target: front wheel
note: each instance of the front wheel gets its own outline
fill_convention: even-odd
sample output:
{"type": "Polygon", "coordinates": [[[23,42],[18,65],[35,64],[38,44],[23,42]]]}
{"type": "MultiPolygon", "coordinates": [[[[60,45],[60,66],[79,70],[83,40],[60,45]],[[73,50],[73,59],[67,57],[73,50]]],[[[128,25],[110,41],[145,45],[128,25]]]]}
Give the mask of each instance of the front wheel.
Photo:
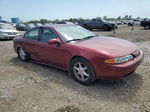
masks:
{"type": "Polygon", "coordinates": [[[29,55],[25,52],[23,48],[19,48],[18,51],[18,56],[20,60],[26,62],[30,60],[29,55]]]}
{"type": "Polygon", "coordinates": [[[103,27],[104,31],[110,31],[111,29],[108,25],[104,25],[103,27]]]}
{"type": "Polygon", "coordinates": [[[147,26],[144,26],[145,31],[146,30],[150,29],[150,25],[145,25],[147,26]]]}
{"type": "Polygon", "coordinates": [[[95,80],[95,76],[93,68],[91,65],[86,59],[82,58],[75,58],[71,63],[69,69],[70,74],[72,75],[75,80],[81,84],[86,85],[88,85],[92,84],[95,80]]]}

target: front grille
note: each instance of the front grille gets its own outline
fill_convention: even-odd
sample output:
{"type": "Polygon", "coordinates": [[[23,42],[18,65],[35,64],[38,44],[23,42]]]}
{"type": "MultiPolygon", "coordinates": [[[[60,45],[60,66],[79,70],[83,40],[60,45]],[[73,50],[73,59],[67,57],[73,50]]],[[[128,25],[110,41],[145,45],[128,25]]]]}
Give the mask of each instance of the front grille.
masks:
{"type": "Polygon", "coordinates": [[[8,32],[8,35],[17,35],[17,32],[8,32]]]}
{"type": "Polygon", "coordinates": [[[13,35],[16,35],[17,33],[18,32],[13,32],[13,35]]]}
{"type": "Polygon", "coordinates": [[[13,35],[13,33],[12,32],[8,32],[8,35],[13,35]]]}

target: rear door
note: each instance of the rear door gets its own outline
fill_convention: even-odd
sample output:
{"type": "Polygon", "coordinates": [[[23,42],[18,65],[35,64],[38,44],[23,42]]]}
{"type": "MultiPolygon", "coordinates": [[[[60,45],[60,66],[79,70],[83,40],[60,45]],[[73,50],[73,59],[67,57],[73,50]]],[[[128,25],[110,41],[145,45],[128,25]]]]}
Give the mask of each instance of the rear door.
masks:
{"type": "Polygon", "coordinates": [[[41,32],[40,28],[34,28],[29,31],[25,33],[27,34],[24,35],[24,44],[23,44],[25,51],[29,54],[32,59],[39,60],[38,55],[38,48],[40,33],[41,32]]]}

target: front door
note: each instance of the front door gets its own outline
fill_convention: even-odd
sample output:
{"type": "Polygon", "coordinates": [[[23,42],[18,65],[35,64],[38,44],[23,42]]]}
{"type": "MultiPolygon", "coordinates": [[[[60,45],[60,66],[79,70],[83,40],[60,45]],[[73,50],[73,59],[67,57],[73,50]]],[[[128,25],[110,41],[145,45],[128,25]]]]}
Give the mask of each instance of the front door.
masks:
{"type": "Polygon", "coordinates": [[[60,67],[65,68],[67,63],[67,59],[70,59],[68,58],[70,55],[70,53],[66,50],[67,48],[65,44],[59,44],[61,45],[55,44],[48,44],[48,42],[50,39],[54,39],[54,38],[58,39],[54,32],[51,29],[47,28],[43,28],[41,37],[39,46],[38,50],[39,56],[42,61],[42,62],[56,66],[60,67]]]}

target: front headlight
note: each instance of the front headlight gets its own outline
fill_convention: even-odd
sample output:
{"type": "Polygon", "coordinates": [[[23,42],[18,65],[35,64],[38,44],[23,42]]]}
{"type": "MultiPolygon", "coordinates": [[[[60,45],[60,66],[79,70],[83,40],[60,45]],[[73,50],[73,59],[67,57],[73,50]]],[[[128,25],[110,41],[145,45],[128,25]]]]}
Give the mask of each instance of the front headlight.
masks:
{"type": "Polygon", "coordinates": [[[127,55],[125,56],[112,59],[106,60],[103,62],[110,64],[118,64],[122,63],[127,62],[133,59],[133,56],[131,55],[127,55]]]}

